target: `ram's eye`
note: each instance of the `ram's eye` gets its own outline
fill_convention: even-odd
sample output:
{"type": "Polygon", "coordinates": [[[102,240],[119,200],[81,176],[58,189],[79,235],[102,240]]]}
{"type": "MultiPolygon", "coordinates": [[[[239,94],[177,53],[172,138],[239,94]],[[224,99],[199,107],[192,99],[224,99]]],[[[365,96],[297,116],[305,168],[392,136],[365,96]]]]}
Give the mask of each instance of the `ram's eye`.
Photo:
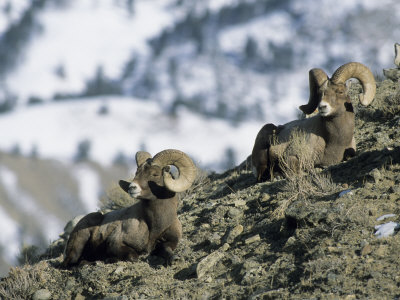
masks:
{"type": "Polygon", "coordinates": [[[159,175],[157,173],[153,173],[152,175],[151,173],[151,176],[156,177],[159,175]]]}

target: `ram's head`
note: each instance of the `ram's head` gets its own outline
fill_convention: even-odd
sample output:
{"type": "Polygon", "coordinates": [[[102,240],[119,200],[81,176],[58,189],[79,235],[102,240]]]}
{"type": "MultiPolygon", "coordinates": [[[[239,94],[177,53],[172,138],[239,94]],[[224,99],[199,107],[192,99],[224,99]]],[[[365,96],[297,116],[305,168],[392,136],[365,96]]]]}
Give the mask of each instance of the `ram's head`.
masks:
{"type": "Polygon", "coordinates": [[[352,62],[341,66],[333,73],[332,78],[328,78],[327,74],[321,69],[316,68],[309,71],[309,76],[310,96],[308,104],[300,106],[300,109],[306,114],[310,114],[318,108],[320,115],[324,117],[332,116],[346,110],[348,111],[352,111],[351,101],[347,94],[346,86],[345,84],[348,79],[355,78],[359,80],[363,88],[363,92],[359,97],[360,102],[365,106],[369,105],[373,99],[376,91],[376,87],[374,78],[370,70],[360,63],[352,62]]]}
{"type": "Polygon", "coordinates": [[[190,157],[184,153],[178,150],[164,150],[152,157],[148,152],[140,151],[136,153],[137,170],[134,178],[131,182],[120,180],[119,184],[122,189],[133,197],[139,199],[155,200],[158,199],[167,199],[173,197],[178,192],[182,192],[186,190],[192,185],[197,173],[197,169],[190,157]],[[170,172],[171,166],[175,166],[179,173],[178,179],[174,179],[170,172]]]}

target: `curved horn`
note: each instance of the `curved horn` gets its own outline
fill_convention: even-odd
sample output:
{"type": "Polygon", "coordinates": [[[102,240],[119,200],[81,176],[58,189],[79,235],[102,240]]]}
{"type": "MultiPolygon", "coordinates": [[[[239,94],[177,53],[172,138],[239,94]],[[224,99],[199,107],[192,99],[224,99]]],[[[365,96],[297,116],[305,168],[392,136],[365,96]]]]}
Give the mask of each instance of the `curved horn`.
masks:
{"type": "Polygon", "coordinates": [[[138,167],[140,166],[147,161],[147,159],[151,158],[152,157],[150,153],[143,151],[138,151],[135,156],[136,163],[138,167]]]}
{"type": "Polygon", "coordinates": [[[309,71],[309,81],[310,95],[308,104],[300,106],[299,108],[306,114],[310,114],[314,112],[317,107],[319,102],[318,93],[318,89],[328,80],[328,76],[327,75],[323,70],[318,68],[314,68],[309,71]]]}
{"type": "Polygon", "coordinates": [[[170,190],[174,192],[181,192],[187,190],[192,184],[197,174],[197,169],[193,162],[188,155],[181,151],[172,149],[168,149],[160,152],[153,157],[153,163],[158,165],[164,167],[168,165],[174,165],[179,171],[179,178],[175,180],[168,172],[164,171],[164,182],[166,187],[170,190]]]}
{"type": "Polygon", "coordinates": [[[359,99],[361,103],[365,106],[369,105],[372,101],[375,95],[376,91],[376,85],[374,77],[372,73],[369,68],[362,64],[357,62],[352,62],[345,64],[338,68],[334,73],[331,78],[331,82],[335,84],[344,84],[348,79],[352,78],[356,78],[361,82],[363,89],[363,94],[360,94],[359,99]]]}

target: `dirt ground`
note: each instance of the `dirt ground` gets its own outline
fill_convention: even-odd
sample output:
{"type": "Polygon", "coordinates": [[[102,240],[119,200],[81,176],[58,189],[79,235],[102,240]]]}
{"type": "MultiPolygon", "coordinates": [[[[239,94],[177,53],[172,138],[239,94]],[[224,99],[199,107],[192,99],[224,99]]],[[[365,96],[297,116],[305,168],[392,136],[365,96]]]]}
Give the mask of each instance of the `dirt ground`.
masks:
{"type": "MultiPolygon", "coordinates": [[[[378,83],[377,97],[369,107],[362,107],[355,99],[356,113],[356,135],[358,155],[350,160],[323,170],[317,170],[314,176],[305,175],[302,180],[277,178],[273,181],[257,184],[246,162],[226,173],[201,176],[191,190],[182,196],[178,214],[183,226],[184,236],[176,251],[178,258],[172,266],[165,267],[161,259],[154,256],[141,256],[137,262],[97,263],[67,270],[59,269],[65,239],[58,240],[49,247],[46,259],[12,269],[7,277],[0,280],[0,296],[12,299],[51,299],[93,299],[396,299],[400,298],[400,236],[395,229],[394,234],[380,238],[375,234],[377,225],[391,222],[400,223],[400,84],[386,80],[378,83]],[[378,217],[389,215],[382,220],[378,217]]],[[[353,98],[361,86],[354,84],[350,91],[353,98]]]]}

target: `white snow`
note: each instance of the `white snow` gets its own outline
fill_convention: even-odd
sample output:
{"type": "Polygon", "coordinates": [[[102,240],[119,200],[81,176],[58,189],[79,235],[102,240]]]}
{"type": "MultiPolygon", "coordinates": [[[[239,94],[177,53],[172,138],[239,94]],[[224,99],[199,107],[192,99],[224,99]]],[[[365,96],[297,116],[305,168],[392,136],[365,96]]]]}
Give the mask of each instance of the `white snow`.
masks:
{"type": "Polygon", "coordinates": [[[381,221],[387,218],[395,217],[397,215],[393,214],[387,214],[383,215],[379,217],[375,220],[380,221],[381,221]]]}
{"type": "Polygon", "coordinates": [[[341,192],[340,192],[338,196],[341,197],[342,197],[347,194],[352,195],[354,194],[352,193],[351,189],[347,189],[345,190],[341,192]]]}
{"type": "Polygon", "coordinates": [[[92,212],[98,210],[98,204],[100,188],[100,181],[97,173],[88,166],[86,165],[79,165],[73,168],[73,172],[78,180],[79,188],[79,195],[82,202],[85,206],[87,212],[92,212]]]}
{"type": "Polygon", "coordinates": [[[230,27],[222,32],[219,37],[219,42],[222,49],[228,52],[234,52],[244,48],[248,37],[251,37],[258,41],[261,46],[259,50],[268,58],[268,43],[272,42],[279,45],[280,44],[286,43],[292,38],[295,33],[292,29],[292,26],[289,14],[282,12],[276,12],[264,17],[257,18],[245,24],[230,27]]]}
{"type": "Polygon", "coordinates": [[[8,195],[11,200],[16,201],[15,206],[23,212],[28,216],[30,216],[34,219],[42,221],[45,237],[49,240],[54,240],[62,230],[63,226],[62,222],[43,208],[38,206],[36,201],[28,194],[22,190],[18,183],[18,178],[16,174],[11,170],[4,166],[0,166],[0,178],[5,188],[8,195]]]}
{"type": "Polygon", "coordinates": [[[0,236],[0,244],[3,250],[2,254],[5,261],[9,262],[11,264],[16,264],[16,256],[19,252],[20,246],[20,242],[18,238],[20,229],[19,225],[12,217],[8,215],[4,209],[0,205],[0,228],[2,228],[2,232],[0,236]]]}
{"type": "Polygon", "coordinates": [[[113,1],[74,0],[69,3],[67,7],[61,10],[56,8],[46,9],[40,19],[45,32],[33,40],[27,48],[23,64],[12,74],[8,77],[6,82],[10,89],[17,91],[19,96],[25,100],[32,95],[47,99],[57,92],[76,93],[82,90],[86,81],[94,76],[97,67],[102,66],[107,76],[116,77],[120,72],[133,51],[138,55],[148,52],[147,39],[155,35],[174,21],[173,15],[166,10],[164,6],[167,2],[153,1],[136,1],[134,17],[129,17],[124,9],[117,7],[113,1]],[[65,78],[61,78],[55,74],[55,69],[61,66],[64,68],[65,78]]]}
{"type": "Polygon", "coordinates": [[[259,122],[249,122],[235,127],[222,120],[206,119],[182,109],[176,118],[166,115],[155,102],[122,97],[105,97],[90,99],[80,99],[76,101],[54,102],[38,106],[30,106],[18,109],[0,117],[0,128],[10,128],[2,132],[0,143],[0,148],[9,149],[18,144],[23,154],[29,154],[33,146],[37,147],[40,156],[54,158],[66,162],[71,161],[77,151],[77,142],[87,139],[91,142],[90,157],[104,165],[110,164],[119,152],[132,156],[144,145],[148,151],[154,154],[161,150],[169,148],[176,148],[188,153],[203,166],[212,167],[223,160],[226,148],[233,148],[237,157],[236,163],[241,162],[250,154],[256,134],[263,124],[259,122]],[[105,115],[98,115],[99,108],[104,105],[108,107],[109,113],[105,115]]]}
{"type": "Polygon", "coordinates": [[[0,37],[3,32],[12,24],[18,21],[21,17],[23,13],[30,3],[30,1],[28,0],[11,0],[7,1],[5,0],[1,0],[0,3],[0,37]],[[9,8],[10,9],[8,13],[6,15],[5,11],[9,8]]]}
{"type": "Polygon", "coordinates": [[[396,230],[400,228],[400,224],[395,222],[391,222],[393,221],[383,224],[374,226],[376,231],[375,234],[378,238],[384,238],[390,236],[394,234],[396,230]]]}

